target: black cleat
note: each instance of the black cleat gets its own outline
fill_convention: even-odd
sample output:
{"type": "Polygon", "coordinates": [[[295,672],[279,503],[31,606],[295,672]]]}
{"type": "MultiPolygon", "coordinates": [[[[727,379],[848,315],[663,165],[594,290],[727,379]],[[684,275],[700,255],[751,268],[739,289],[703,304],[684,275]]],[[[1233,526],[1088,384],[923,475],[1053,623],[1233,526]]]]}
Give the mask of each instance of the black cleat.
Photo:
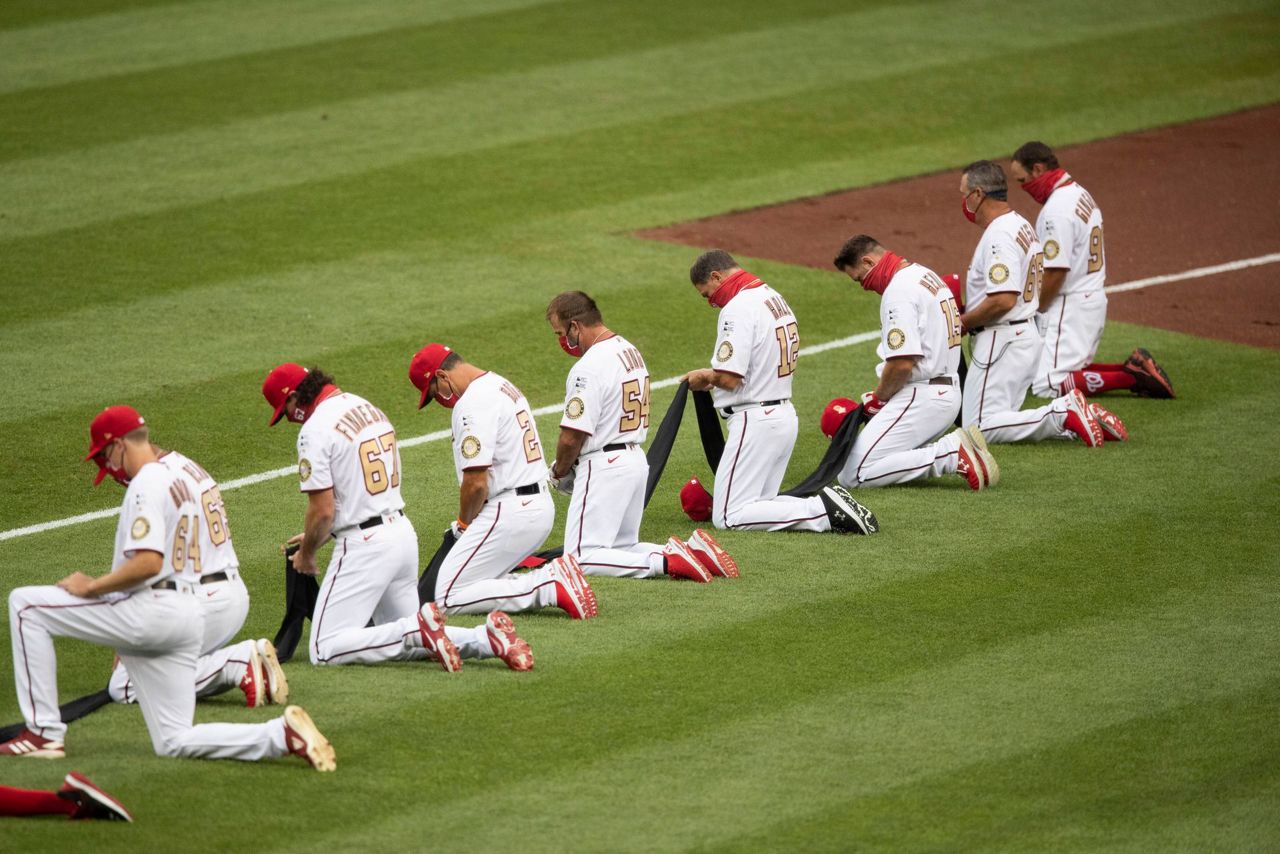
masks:
{"type": "Polygon", "coordinates": [[[838,532],[865,535],[879,532],[879,527],[875,515],[866,507],[855,500],[849,492],[842,487],[833,485],[823,489],[820,494],[833,530],[838,532]]]}
{"type": "Polygon", "coordinates": [[[1138,395],[1164,399],[1172,399],[1176,396],[1168,376],[1147,350],[1137,347],[1126,361],[1124,367],[1125,372],[1135,377],[1136,382],[1133,391],[1138,395]]]}

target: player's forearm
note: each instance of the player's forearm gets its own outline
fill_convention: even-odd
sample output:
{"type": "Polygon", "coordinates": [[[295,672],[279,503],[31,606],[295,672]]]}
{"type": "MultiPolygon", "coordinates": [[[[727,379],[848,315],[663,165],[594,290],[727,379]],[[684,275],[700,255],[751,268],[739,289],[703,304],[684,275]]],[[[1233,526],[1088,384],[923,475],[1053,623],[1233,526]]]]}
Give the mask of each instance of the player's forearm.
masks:
{"type": "Polygon", "coordinates": [[[874,393],[881,401],[888,401],[903,388],[909,379],[917,357],[904,358],[900,357],[887,360],[874,393]]]}
{"type": "Polygon", "coordinates": [[[331,535],[334,516],[333,508],[325,508],[313,502],[308,507],[304,521],[304,536],[300,546],[300,554],[306,557],[312,557],[331,535]]]}
{"type": "Polygon", "coordinates": [[[724,372],[719,370],[712,369],[712,374],[711,383],[718,388],[731,392],[736,390],[741,384],[743,378],[737,374],[724,372]]]}
{"type": "Polygon", "coordinates": [[[163,567],[163,557],[155,552],[139,552],[108,574],[94,579],[89,586],[87,597],[94,597],[130,589],[159,574],[163,567]]]}
{"type": "Polygon", "coordinates": [[[1047,311],[1065,283],[1067,269],[1047,269],[1044,274],[1040,293],[1039,306],[1039,312],[1047,311]]]}
{"type": "Polygon", "coordinates": [[[464,479],[460,488],[459,511],[458,520],[468,526],[479,514],[488,498],[488,469],[482,469],[464,472],[464,479]]]}
{"type": "Polygon", "coordinates": [[[570,471],[576,462],[588,437],[586,433],[570,428],[562,427],[558,439],[553,474],[557,477],[562,477],[570,471]]]}
{"type": "Polygon", "coordinates": [[[986,298],[976,307],[961,316],[962,324],[966,330],[987,326],[999,321],[1013,308],[1018,295],[1010,293],[991,296],[986,298]]]}

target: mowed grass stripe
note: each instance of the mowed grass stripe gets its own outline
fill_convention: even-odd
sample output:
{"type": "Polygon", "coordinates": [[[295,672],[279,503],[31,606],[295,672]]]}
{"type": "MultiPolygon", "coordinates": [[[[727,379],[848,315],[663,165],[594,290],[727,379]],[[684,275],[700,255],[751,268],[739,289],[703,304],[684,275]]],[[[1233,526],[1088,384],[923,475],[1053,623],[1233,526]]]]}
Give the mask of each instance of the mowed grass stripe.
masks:
{"type": "MultiPolygon", "coordinates": [[[[417,0],[411,3],[372,3],[359,0],[207,0],[203,2],[143,4],[121,12],[111,7],[121,5],[80,1],[76,14],[99,13],[70,20],[31,20],[32,26],[0,30],[0,93],[47,87],[104,77],[147,72],[311,44],[408,27],[429,25],[470,16],[501,13],[549,2],[545,0],[469,0],[465,4],[444,0],[417,0]]],[[[5,16],[12,25],[20,23],[31,11],[12,9],[5,16]]],[[[69,5],[61,2],[38,4],[43,7],[69,5]]]]}
{"type": "MultiPolygon", "coordinates": [[[[846,33],[886,25],[926,27],[938,10],[894,7],[710,39],[692,54],[685,46],[644,51],[402,93],[373,96],[209,128],[7,163],[0,168],[0,193],[20,200],[19,206],[0,223],[0,239],[43,234],[102,221],[370,171],[424,157],[469,152],[653,118],[675,116],[801,92],[809,88],[877,79],[899,73],[952,66],[946,50],[962,48],[969,36],[956,30],[922,43],[904,36],[899,45],[885,46],[886,54],[848,54],[846,33]],[[724,56],[752,56],[751,63],[724,63],[724,56]]],[[[1152,6],[1151,17],[1126,24],[1110,21],[1100,11],[1109,4],[1096,0],[1098,9],[1077,9],[1078,19],[1055,28],[1037,49],[1068,46],[1172,24],[1215,19],[1216,14],[1189,0],[1181,10],[1152,6]]],[[[975,27],[998,17],[994,2],[965,14],[975,27]]]]}
{"type": "MultiPolygon", "coordinates": [[[[324,41],[204,61],[187,57],[177,66],[0,95],[0,115],[9,116],[9,132],[0,137],[0,161],[39,156],[180,131],[188,131],[313,107],[327,111],[367,96],[455,85],[463,81],[682,44],[690,52],[712,31],[721,36],[836,13],[828,2],[809,0],[781,6],[761,0],[741,3],[733,17],[714,5],[693,4],[654,15],[652,4],[639,0],[611,3],[606,10],[593,0],[547,3],[497,14],[481,14],[482,6],[467,16],[345,37],[333,32],[324,41]]],[[[238,33],[231,31],[223,36],[230,44],[243,45],[238,33]]]]}
{"type": "MultiPolygon", "coordinates": [[[[712,160],[701,145],[690,145],[686,123],[666,118],[437,159],[181,209],[5,243],[4,289],[14,295],[0,325],[55,318],[89,303],[100,306],[153,293],[246,276],[269,281],[268,273],[395,248],[419,247],[425,282],[448,294],[475,287],[472,279],[446,280],[433,270],[437,253],[428,239],[465,242],[486,233],[494,244],[590,262],[585,244],[601,227],[640,226],[778,199],[793,183],[800,193],[892,178],[1004,150],[1009,139],[1035,135],[1039,121],[1079,135],[1091,128],[1131,129],[1127,121],[1169,121],[1177,117],[1177,101],[1165,87],[1154,101],[1137,90],[1124,112],[1079,125],[1075,111],[1029,118],[1026,110],[1049,79],[1031,76],[990,95],[956,96],[948,105],[959,112],[990,110],[991,119],[957,144],[940,142],[953,119],[925,111],[883,125],[893,128],[850,144],[853,114],[833,107],[848,95],[838,87],[702,113],[699,119],[719,128],[712,160]],[[778,125],[779,110],[793,119],[778,125]]],[[[1187,30],[1149,34],[1150,42],[1129,42],[1129,48],[1176,45],[1181,49],[1167,53],[1178,66],[1164,69],[1165,80],[1194,87],[1216,42],[1187,30]]],[[[1276,72],[1238,90],[1205,83],[1206,110],[1254,103],[1280,76],[1276,72]]],[[[898,75],[883,82],[890,95],[906,94],[913,85],[940,86],[953,72],[937,68],[924,75],[898,75]]],[[[1105,41],[1080,48],[1092,62],[1130,55],[1105,41]]],[[[644,250],[618,240],[599,262],[603,269],[644,250]]],[[[387,301],[369,300],[359,316],[377,321],[401,298],[385,291],[387,301]]],[[[1088,116],[1091,83],[1079,81],[1078,105],[1088,116]]],[[[1241,20],[1218,34],[1225,38],[1247,24],[1241,20]]]]}
{"type": "Polygon", "coordinates": [[[1274,682],[1243,691],[1204,697],[1183,705],[1101,727],[1049,747],[1036,748],[1011,757],[999,757],[869,795],[850,797],[825,810],[779,819],[762,832],[744,834],[710,851],[767,850],[785,839],[788,847],[917,850],[996,848],[1057,851],[1126,848],[1149,850],[1250,850],[1274,836],[1274,804],[1280,789],[1280,738],[1270,711],[1280,702],[1280,690],[1274,682]]]}
{"type": "MultiPolygon", "coordinates": [[[[601,670],[597,688],[636,678],[666,677],[653,690],[694,717],[650,722],[667,737],[645,732],[638,739],[610,725],[608,704],[581,716],[573,734],[531,724],[514,735],[528,745],[505,745],[512,765],[525,766],[532,775],[478,781],[476,794],[440,805],[451,814],[486,815],[486,821],[467,829],[467,842],[491,848],[516,835],[554,847],[564,827],[574,827],[578,847],[661,847],[677,840],[707,842],[766,827],[781,816],[819,812],[833,804],[986,762],[1055,746],[1099,729],[1163,713],[1191,703],[1257,690],[1280,674],[1280,647],[1266,617],[1279,604],[1274,587],[1262,580],[1186,596],[1174,595],[1130,616],[1090,622],[1061,632],[1010,641],[990,650],[870,685],[858,682],[844,689],[827,674],[813,674],[826,689],[796,697],[791,683],[775,695],[775,707],[738,715],[732,702],[752,692],[751,676],[778,676],[777,648],[752,668],[747,648],[742,668],[707,675],[690,666],[695,648],[665,669],[651,659],[649,671],[626,668],[601,670]],[[593,793],[628,792],[627,810],[615,810],[607,824],[591,821],[601,807],[593,793]],[[1201,622],[1170,638],[1164,628],[1196,614],[1201,622]],[[493,811],[493,803],[521,803],[519,811],[493,811]],[[693,782],[708,777],[718,781],[712,790],[693,782]],[[715,703],[722,686],[733,691],[715,703]]],[[[796,656],[830,657],[856,666],[857,652],[823,644],[833,622],[814,619],[755,642],[794,643],[796,656]]],[[[400,814],[376,822],[380,838],[405,838],[422,818],[400,814]]],[[[332,829],[322,837],[324,845],[347,846],[371,833],[372,823],[332,829]]]]}

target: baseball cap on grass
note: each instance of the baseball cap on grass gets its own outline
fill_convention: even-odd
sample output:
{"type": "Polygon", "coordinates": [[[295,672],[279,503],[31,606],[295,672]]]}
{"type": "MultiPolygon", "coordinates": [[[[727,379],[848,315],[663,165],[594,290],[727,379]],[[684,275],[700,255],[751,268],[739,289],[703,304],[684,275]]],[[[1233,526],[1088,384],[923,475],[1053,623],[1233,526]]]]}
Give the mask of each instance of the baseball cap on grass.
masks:
{"type": "Polygon", "coordinates": [[[712,497],[702,485],[697,478],[691,478],[681,489],[679,495],[682,509],[689,518],[695,521],[706,521],[710,519],[712,514],[712,497]]]}
{"type": "Polygon", "coordinates": [[[430,401],[429,389],[432,378],[443,362],[453,351],[447,346],[437,343],[431,343],[419,350],[413,357],[409,370],[409,377],[414,386],[421,391],[419,409],[425,407],[430,401]]]}
{"type": "Polygon", "coordinates": [[[829,438],[833,438],[845,419],[859,404],[851,399],[842,397],[831,400],[823,411],[820,420],[821,431],[829,438]]]}
{"type": "Polygon", "coordinates": [[[262,394],[274,411],[269,425],[274,426],[282,417],[288,397],[297,387],[301,381],[309,372],[306,368],[294,363],[284,363],[273,369],[267,376],[262,387],[262,394]]]}

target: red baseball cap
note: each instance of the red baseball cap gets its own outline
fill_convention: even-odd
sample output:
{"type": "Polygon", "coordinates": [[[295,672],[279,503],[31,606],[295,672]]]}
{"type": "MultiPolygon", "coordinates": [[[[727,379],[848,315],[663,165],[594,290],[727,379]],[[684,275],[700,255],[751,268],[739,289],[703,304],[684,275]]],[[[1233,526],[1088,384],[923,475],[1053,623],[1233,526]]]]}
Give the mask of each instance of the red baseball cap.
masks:
{"type": "Polygon", "coordinates": [[[859,404],[851,399],[842,397],[831,400],[823,411],[820,421],[821,430],[829,439],[834,437],[845,419],[859,404]]]}
{"type": "Polygon", "coordinates": [[[287,399],[302,380],[309,372],[306,368],[294,363],[284,363],[273,369],[267,376],[262,387],[262,394],[274,410],[269,425],[274,426],[282,417],[287,399]]]}
{"type": "MultiPolygon", "coordinates": [[[[91,438],[89,450],[85,460],[91,460],[96,456],[112,441],[129,433],[144,425],[145,421],[134,408],[126,405],[115,405],[105,409],[94,418],[90,426],[90,434],[91,438]]],[[[109,472],[101,463],[94,485],[98,485],[109,472]]]]}
{"type": "Polygon", "coordinates": [[[683,511],[691,519],[695,521],[708,521],[712,515],[712,497],[702,485],[697,478],[692,478],[680,490],[680,500],[683,511]]]}
{"type": "Polygon", "coordinates": [[[453,351],[445,345],[437,343],[431,343],[419,350],[413,357],[409,370],[409,378],[415,387],[421,391],[419,409],[425,407],[430,401],[429,389],[431,381],[443,362],[453,351]]]}
{"type": "Polygon", "coordinates": [[[964,289],[959,274],[948,274],[941,277],[944,283],[951,292],[957,304],[957,307],[963,312],[965,307],[964,294],[964,289]]]}

